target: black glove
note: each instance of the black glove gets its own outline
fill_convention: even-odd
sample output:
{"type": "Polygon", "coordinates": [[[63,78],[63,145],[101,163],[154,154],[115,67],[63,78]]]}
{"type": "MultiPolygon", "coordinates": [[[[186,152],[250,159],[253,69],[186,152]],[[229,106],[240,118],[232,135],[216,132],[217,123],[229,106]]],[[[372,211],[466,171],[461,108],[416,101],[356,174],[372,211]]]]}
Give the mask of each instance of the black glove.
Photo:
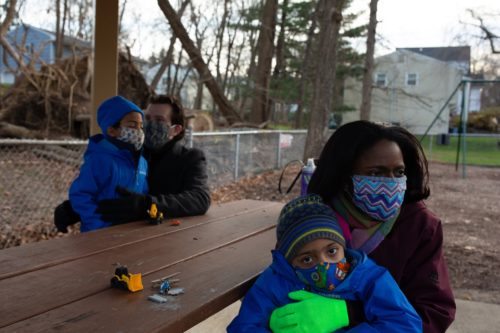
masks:
{"type": "Polygon", "coordinates": [[[115,191],[123,197],[115,199],[106,199],[98,202],[98,207],[95,212],[101,214],[102,220],[110,222],[114,225],[135,221],[144,220],[148,218],[147,210],[148,210],[151,204],[151,198],[150,196],[130,191],[122,187],[117,186],[115,191]]]}
{"type": "Polygon", "coordinates": [[[69,200],[66,200],[56,207],[54,211],[54,223],[57,228],[58,232],[68,233],[67,226],[75,224],[81,220],[80,217],[72,208],[69,200]]]}

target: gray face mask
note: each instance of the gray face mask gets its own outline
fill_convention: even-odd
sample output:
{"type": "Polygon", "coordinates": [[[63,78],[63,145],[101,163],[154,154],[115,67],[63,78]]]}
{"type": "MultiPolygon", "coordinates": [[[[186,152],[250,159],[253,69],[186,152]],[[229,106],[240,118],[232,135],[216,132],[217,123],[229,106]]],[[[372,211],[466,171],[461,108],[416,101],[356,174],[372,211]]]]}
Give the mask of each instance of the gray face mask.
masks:
{"type": "Polygon", "coordinates": [[[148,148],[153,150],[157,150],[161,148],[170,141],[169,136],[169,132],[171,127],[163,122],[155,121],[146,121],[144,129],[145,133],[145,140],[144,145],[148,148]]]}

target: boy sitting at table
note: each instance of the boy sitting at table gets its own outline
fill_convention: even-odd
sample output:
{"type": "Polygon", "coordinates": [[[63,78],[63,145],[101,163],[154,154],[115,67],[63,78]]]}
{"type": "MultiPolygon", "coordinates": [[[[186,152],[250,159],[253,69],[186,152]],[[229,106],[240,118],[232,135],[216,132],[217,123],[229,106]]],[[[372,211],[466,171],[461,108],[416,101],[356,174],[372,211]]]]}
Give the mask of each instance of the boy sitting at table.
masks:
{"type": "Polygon", "coordinates": [[[297,322],[311,316],[319,316],[330,325],[328,332],[343,332],[347,331],[358,332],[422,332],[422,321],[387,270],[377,265],[363,253],[352,249],[346,249],[344,236],[335,214],[330,207],[324,204],[320,196],[312,194],[294,199],[284,206],[278,220],[276,249],[272,251],[273,262],[260,276],[244,298],[239,313],[227,328],[227,332],[305,332],[301,328],[307,327],[306,332],[322,333],[310,324],[297,322]],[[354,327],[349,327],[348,311],[345,300],[363,301],[367,321],[354,327]],[[296,316],[288,306],[288,313],[281,313],[274,310],[294,301],[310,299],[309,313],[296,316]],[[290,319],[285,326],[278,327],[273,321],[274,316],[286,316],[290,319]],[[326,298],[338,299],[333,307],[330,302],[321,302],[326,298]],[[319,294],[324,297],[310,297],[311,293],[319,294]]]}
{"type": "Polygon", "coordinates": [[[143,124],[144,118],[144,113],[139,107],[130,101],[120,96],[115,96],[104,101],[97,110],[97,120],[103,134],[98,134],[91,137],[86,151],[84,155],[84,162],[80,169],[80,174],[72,183],[69,190],[69,197],[72,209],[81,217],[80,231],[85,232],[109,226],[113,223],[103,221],[96,211],[98,201],[119,197],[118,192],[125,196],[129,192],[147,193],[148,185],[146,180],[147,172],[147,162],[141,155],[141,151],[144,140],[143,124]]]}

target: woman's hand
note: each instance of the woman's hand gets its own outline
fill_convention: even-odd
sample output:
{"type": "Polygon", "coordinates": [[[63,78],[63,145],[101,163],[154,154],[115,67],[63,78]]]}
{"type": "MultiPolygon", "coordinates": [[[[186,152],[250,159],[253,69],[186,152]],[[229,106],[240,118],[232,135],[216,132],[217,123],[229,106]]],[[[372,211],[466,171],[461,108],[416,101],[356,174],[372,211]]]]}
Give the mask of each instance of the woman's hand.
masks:
{"type": "Polygon", "coordinates": [[[291,303],[274,310],[270,319],[270,328],[275,333],[296,333],[300,332],[329,333],[349,325],[349,321],[346,302],[340,299],[329,298],[302,290],[292,292],[288,294],[289,298],[298,302],[291,303]]]}

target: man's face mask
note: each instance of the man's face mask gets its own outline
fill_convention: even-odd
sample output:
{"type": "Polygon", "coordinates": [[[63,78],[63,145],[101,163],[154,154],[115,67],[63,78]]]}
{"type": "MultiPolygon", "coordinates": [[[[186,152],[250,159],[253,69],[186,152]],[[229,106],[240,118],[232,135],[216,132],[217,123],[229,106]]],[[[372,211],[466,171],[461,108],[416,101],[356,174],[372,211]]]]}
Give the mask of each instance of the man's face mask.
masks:
{"type": "Polygon", "coordinates": [[[119,136],[116,139],[126,143],[132,144],[135,150],[137,151],[141,149],[144,142],[144,134],[143,130],[126,127],[121,127],[119,136]]]}
{"type": "Polygon", "coordinates": [[[322,262],[313,267],[305,269],[296,267],[295,271],[299,279],[314,290],[320,292],[330,292],[336,288],[346,277],[350,268],[350,266],[345,257],[338,262],[334,263],[322,262]]]}
{"type": "Polygon", "coordinates": [[[398,178],[378,177],[355,175],[352,177],[353,183],[353,201],[356,207],[374,219],[380,221],[385,221],[389,220],[397,215],[403,202],[406,189],[406,176],[398,178]]]}
{"type": "Polygon", "coordinates": [[[150,149],[155,150],[162,148],[164,145],[170,141],[169,136],[170,130],[172,126],[160,121],[146,121],[145,126],[145,141],[144,143],[146,147],[150,149]]]}

